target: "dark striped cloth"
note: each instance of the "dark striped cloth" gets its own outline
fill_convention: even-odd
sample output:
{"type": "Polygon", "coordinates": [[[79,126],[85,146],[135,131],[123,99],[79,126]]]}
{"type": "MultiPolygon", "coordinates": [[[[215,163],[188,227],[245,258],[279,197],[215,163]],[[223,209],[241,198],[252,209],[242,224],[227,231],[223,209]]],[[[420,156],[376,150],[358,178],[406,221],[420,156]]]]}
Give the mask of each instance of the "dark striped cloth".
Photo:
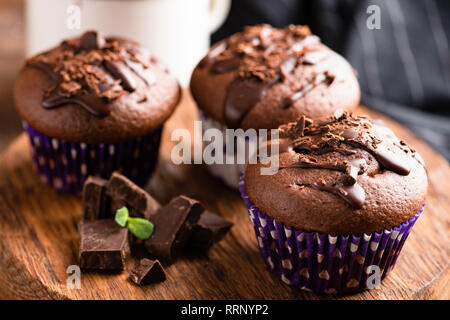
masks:
{"type": "Polygon", "coordinates": [[[362,93],[362,103],[375,110],[382,112],[404,124],[450,160],[450,1],[445,0],[273,0],[234,0],[230,14],[224,25],[212,36],[214,42],[242,29],[243,26],[265,22],[280,27],[290,24],[308,24],[314,33],[320,36],[323,42],[346,57],[358,72],[362,93]],[[381,11],[381,30],[368,30],[366,23],[369,16],[367,12],[368,5],[378,5],[381,11]]]}

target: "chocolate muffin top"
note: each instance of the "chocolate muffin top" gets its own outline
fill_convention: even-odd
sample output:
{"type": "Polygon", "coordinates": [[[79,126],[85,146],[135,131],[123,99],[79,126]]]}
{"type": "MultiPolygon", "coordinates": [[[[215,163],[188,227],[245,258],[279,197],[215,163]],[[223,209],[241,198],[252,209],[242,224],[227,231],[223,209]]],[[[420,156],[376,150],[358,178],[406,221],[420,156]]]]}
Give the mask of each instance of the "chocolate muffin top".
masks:
{"type": "Polygon", "coordinates": [[[172,113],[180,98],[180,90],[178,84],[156,58],[133,41],[116,38],[105,38],[96,31],[88,31],[80,37],[63,41],[59,46],[27,60],[17,79],[14,90],[14,99],[16,107],[23,120],[39,131],[51,137],[73,142],[94,143],[117,143],[143,136],[161,126],[172,113]]]}
{"type": "Polygon", "coordinates": [[[372,122],[365,117],[337,111],[333,119],[326,123],[319,125],[302,116],[298,122],[284,125],[279,128],[280,138],[272,143],[279,144],[279,171],[273,175],[260,175],[260,168],[267,166],[260,163],[248,165],[245,176],[245,190],[251,201],[262,211],[277,221],[296,228],[308,231],[316,231],[336,235],[371,233],[391,228],[409,220],[419,211],[424,202],[427,189],[427,177],[422,158],[403,141],[398,139],[388,128],[372,122]]]}
{"type": "Polygon", "coordinates": [[[351,110],[360,103],[360,90],[354,71],[345,59],[321,43],[317,36],[312,35],[308,27],[291,25],[283,29],[277,29],[267,25],[248,26],[242,31],[216,44],[200,62],[193,72],[190,85],[192,94],[200,109],[209,116],[231,128],[240,128],[270,129],[291,121],[295,121],[299,116],[304,115],[317,121],[326,119],[338,109],[351,110]]]}

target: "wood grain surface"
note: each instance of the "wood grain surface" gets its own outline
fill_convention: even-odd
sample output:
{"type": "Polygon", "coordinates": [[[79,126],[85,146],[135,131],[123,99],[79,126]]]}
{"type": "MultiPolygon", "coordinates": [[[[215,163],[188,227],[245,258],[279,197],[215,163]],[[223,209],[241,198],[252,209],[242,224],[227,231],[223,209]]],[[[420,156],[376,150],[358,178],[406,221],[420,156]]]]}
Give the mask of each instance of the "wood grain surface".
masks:
{"type": "Polygon", "coordinates": [[[268,272],[260,256],[251,224],[238,192],[229,189],[208,174],[202,165],[175,165],[170,162],[171,141],[170,134],[174,128],[185,127],[192,130],[196,112],[190,96],[185,93],[182,104],[166,125],[157,170],[146,189],[164,204],[172,197],[179,194],[186,194],[202,201],[209,210],[214,211],[235,223],[230,233],[207,254],[188,252],[173,265],[167,268],[167,280],[160,284],[138,287],[131,283],[126,272],[118,273],[106,273],[92,272],[82,274],[81,289],[66,289],[66,267],[77,263],[77,226],[81,212],[81,203],[79,197],[56,192],[44,184],[34,172],[30,158],[28,138],[22,133],[0,157],[0,298],[41,299],[378,299],[446,299],[450,297],[449,288],[449,210],[450,170],[447,162],[411,133],[399,125],[361,107],[359,111],[383,119],[400,137],[404,138],[423,155],[427,163],[430,184],[426,209],[416,224],[393,271],[385,280],[380,289],[363,292],[355,295],[335,296],[317,295],[287,286],[268,272]]]}

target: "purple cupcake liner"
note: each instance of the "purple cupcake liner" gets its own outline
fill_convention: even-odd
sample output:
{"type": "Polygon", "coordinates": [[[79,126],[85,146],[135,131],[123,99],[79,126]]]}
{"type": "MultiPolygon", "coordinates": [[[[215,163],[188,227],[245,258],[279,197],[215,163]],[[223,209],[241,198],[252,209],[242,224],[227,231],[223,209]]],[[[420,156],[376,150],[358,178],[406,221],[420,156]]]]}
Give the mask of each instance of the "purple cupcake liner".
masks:
{"type": "Polygon", "coordinates": [[[377,266],[380,271],[380,281],[384,279],[393,268],[400,252],[414,224],[424,209],[425,203],[414,217],[401,225],[388,230],[361,235],[333,236],[317,232],[308,232],[289,227],[277,222],[260,211],[250,200],[246,194],[243,179],[243,173],[239,186],[242,198],[246,206],[253,224],[259,249],[267,268],[284,282],[290,285],[313,292],[330,294],[358,292],[369,288],[367,282],[372,282],[372,278],[368,279],[374,272],[372,266],[377,266]]]}
{"type": "Polygon", "coordinates": [[[32,148],[32,157],[37,172],[44,181],[57,190],[75,193],[81,193],[85,181],[88,176],[97,176],[107,180],[114,171],[119,171],[139,185],[145,184],[156,166],[161,136],[162,127],[145,136],[124,143],[110,144],[90,144],[69,142],[49,137],[43,134],[24,122],[23,126],[28,134],[32,148]]]}

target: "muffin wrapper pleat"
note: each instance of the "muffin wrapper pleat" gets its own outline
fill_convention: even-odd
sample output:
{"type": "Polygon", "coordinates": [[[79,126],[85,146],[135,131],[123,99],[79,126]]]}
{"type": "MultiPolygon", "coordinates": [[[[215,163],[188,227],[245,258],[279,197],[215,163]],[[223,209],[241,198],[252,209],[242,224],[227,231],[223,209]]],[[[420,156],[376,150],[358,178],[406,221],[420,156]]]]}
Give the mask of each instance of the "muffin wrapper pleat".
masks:
{"type": "Polygon", "coordinates": [[[79,194],[82,190],[84,182],[88,176],[96,176],[106,179],[115,171],[119,171],[139,185],[144,185],[154,170],[157,161],[162,129],[162,127],[145,136],[122,143],[110,144],[90,144],[69,142],[53,138],[39,132],[24,121],[23,125],[30,139],[33,162],[37,172],[44,181],[57,190],[79,194]]]}
{"type": "MultiPolygon", "coordinates": [[[[246,164],[217,164],[216,163],[205,165],[210,173],[221,180],[227,185],[232,188],[237,189],[239,188],[239,183],[240,177],[245,169],[246,164]]],[[[225,137],[225,133],[228,128],[224,125],[212,119],[205,114],[199,110],[200,117],[202,121],[202,134],[204,134],[206,130],[214,128],[222,131],[224,137],[225,137]]],[[[223,145],[223,151],[225,155],[226,149],[226,145],[224,140],[223,145]]],[[[208,144],[204,142],[202,147],[205,148],[208,144]]],[[[255,143],[257,142],[248,141],[247,139],[246,143],[255,143]]]]}
{"type": "Polygon", "coordinates": [[[334,236],[317,232],[307,232],[290,227],[276,221],[260,211],[250,200],[246,194],[242,175],[239,188],[255,231],[258,246],[263,259],[268,269],[285,283],[309,291],[332,294],[357,292],[369,288],[373,288],[375,272],[373,266],[379,267],[380,281],[384,279],[393,268],[401,250],[414,224],[423,210],[425,203],[416,215],[408,221],[391,229],[362,235],[334,236]]]}

